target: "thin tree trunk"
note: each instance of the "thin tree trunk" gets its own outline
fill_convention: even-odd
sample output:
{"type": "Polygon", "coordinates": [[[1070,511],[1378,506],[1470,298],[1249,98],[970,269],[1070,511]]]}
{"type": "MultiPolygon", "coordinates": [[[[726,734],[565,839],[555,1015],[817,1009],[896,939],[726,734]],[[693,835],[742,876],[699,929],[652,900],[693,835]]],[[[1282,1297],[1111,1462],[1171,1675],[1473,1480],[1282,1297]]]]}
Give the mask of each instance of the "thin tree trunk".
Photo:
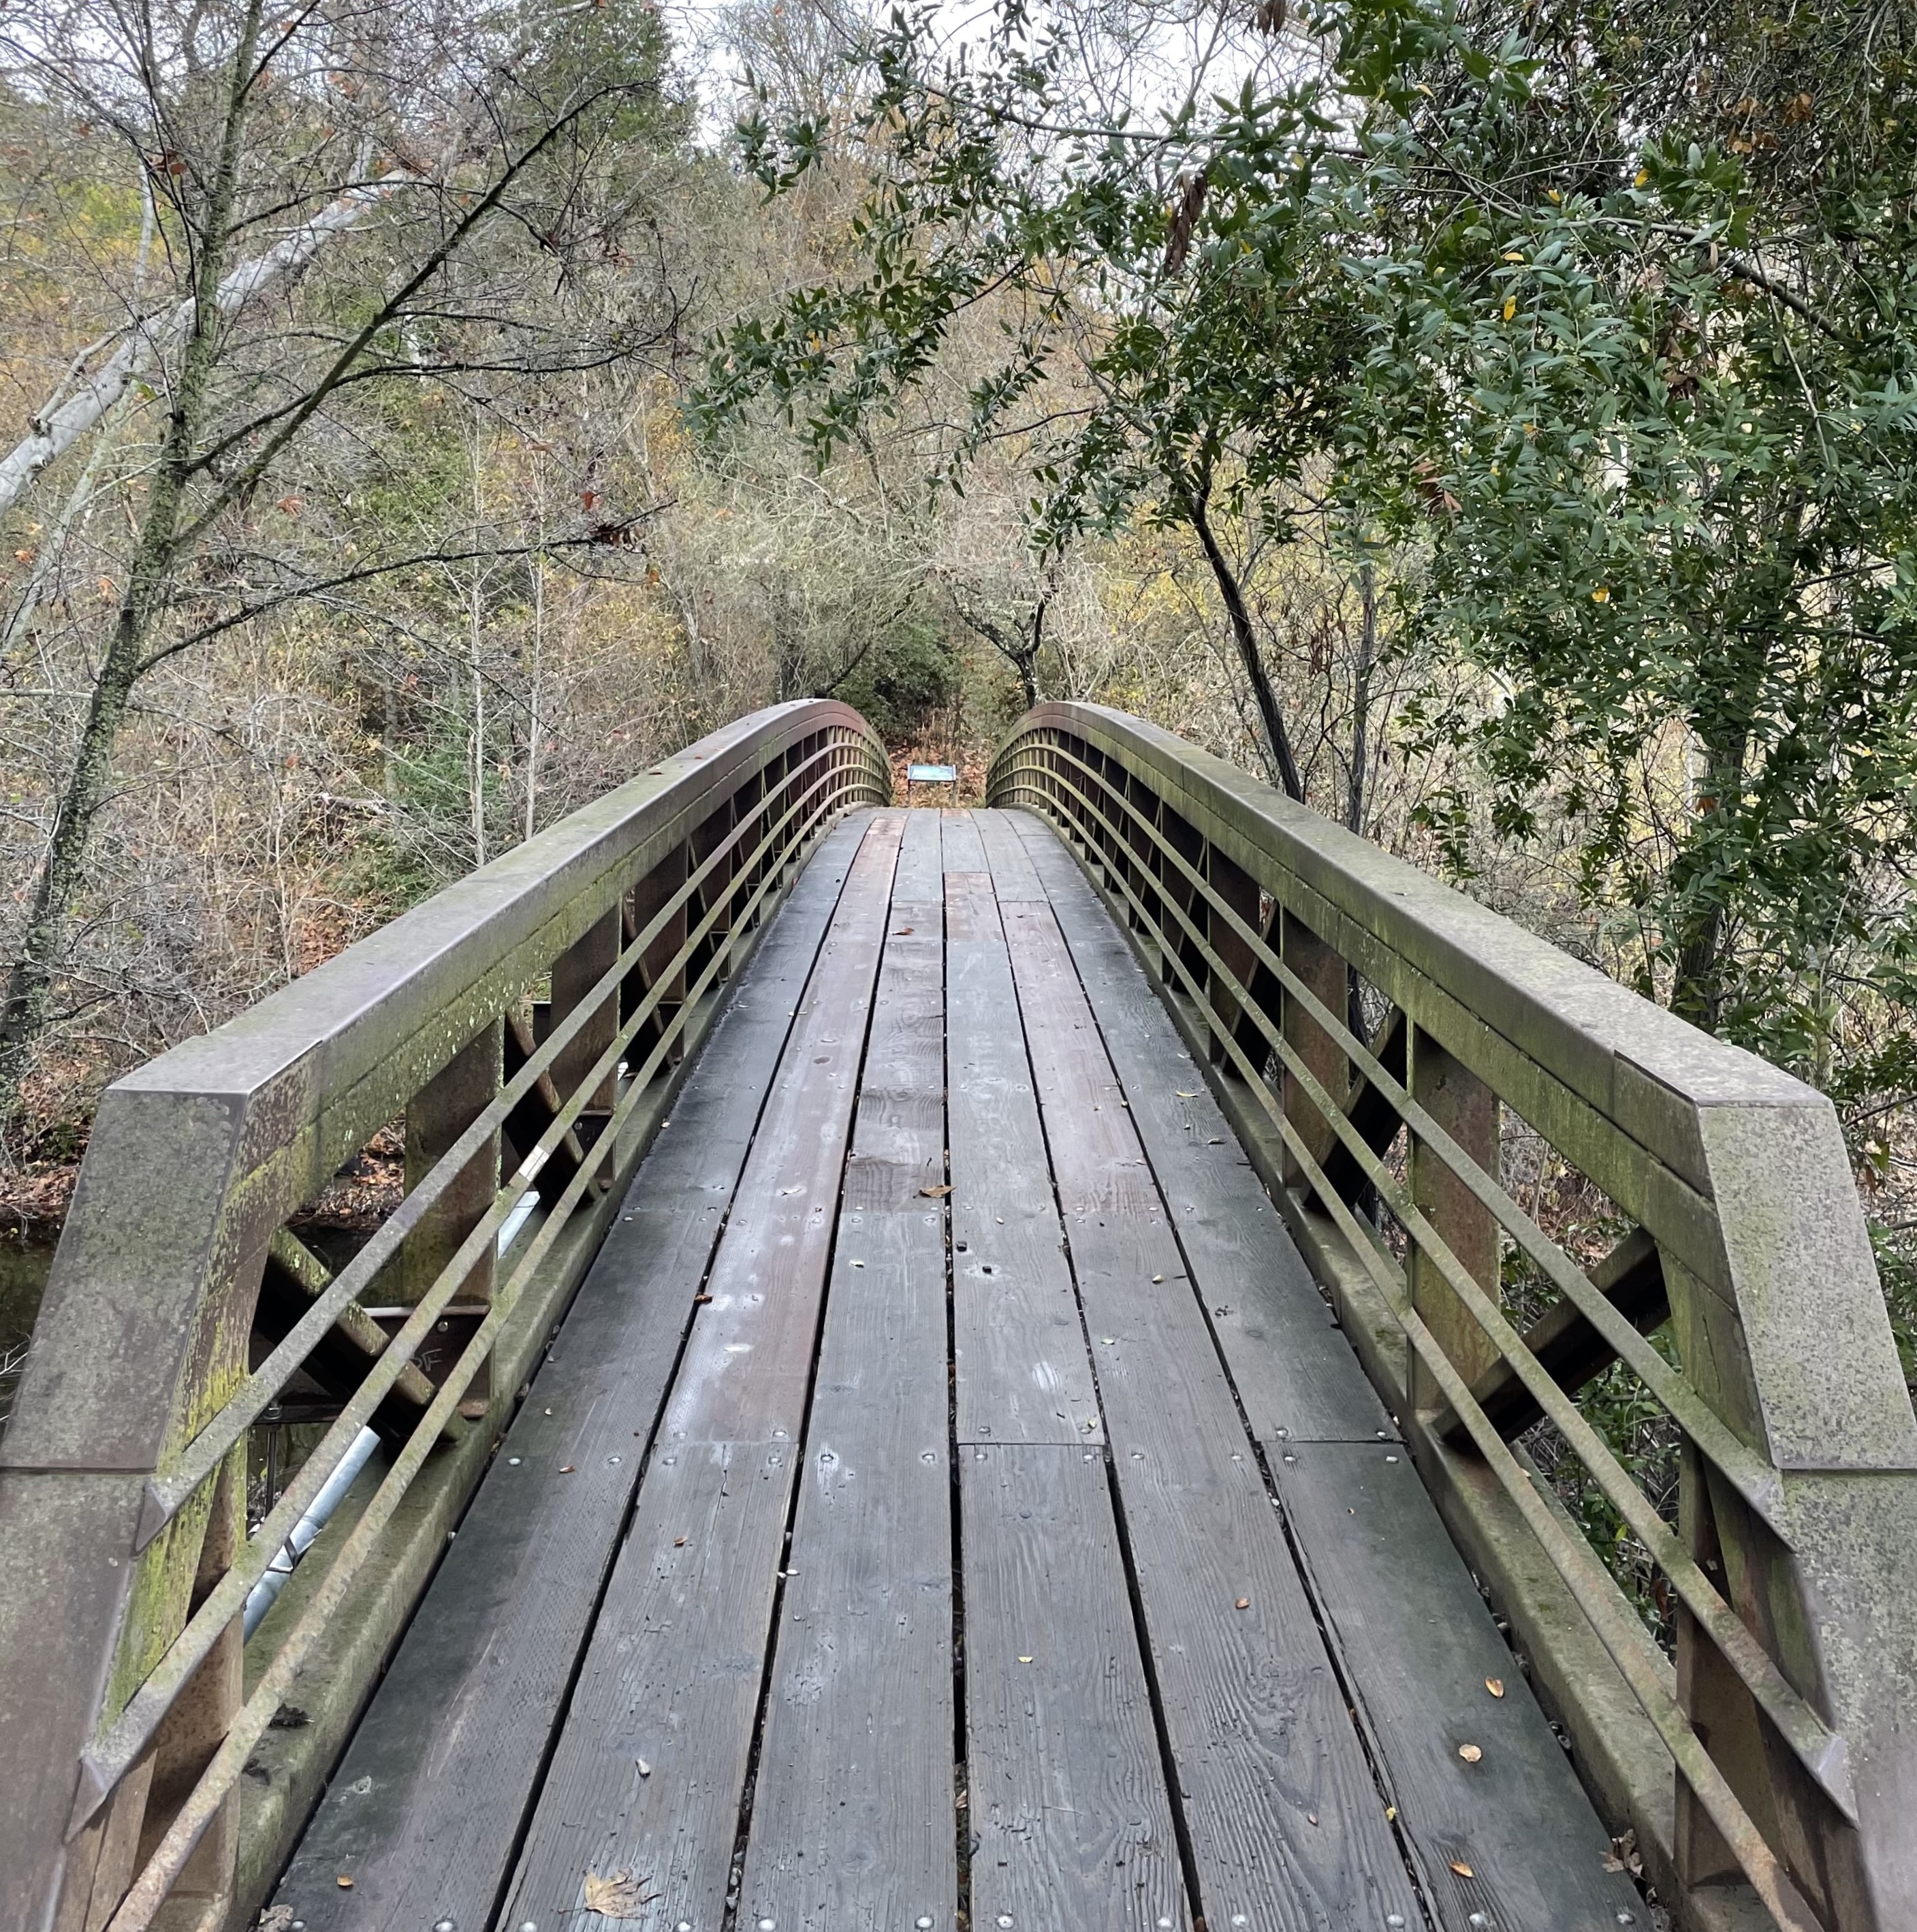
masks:
{"type": "Polygon", "coordinates": [[[1347,788],[1346,824],[1354,832],[1364,835],[1369,748],[1368,733],[1370,680],[1376,657],[1377,602],[1375,568],[1368,561],[1360,566],[1360,626],[1359,652],[1354,675],[1352,740],[1347,788]]]}
{"type": "MultiPolygon", "coordinates": [[[[538,773],[540,746],[542,677],[544,613],[544,560],[543,550],[536,553],[533,560],[534,602],[532,655],[530,683],[530,710],[524,837],[530,841],[536,831],[538,773]]],[[[542,484],[542,526],[543,530],[543,478],[542,484]]]]}
{"type": "Polygon", "coordinates": [[[232,220],[244,129],[264,0],[248,0],[233,64],[220,145],[203,217],[193,310],[176,386],[128,574],[68,782],[60,800],[28,915],[20,955],[9,970],[0,1018],[0,1120],[18,1118],[20,1082],[32,1047],[46,1024],[54,972],[61,952],[68,917],[80,890],[91,833],[108,790],[115,746],[142,668],[142,646],[178,562],[178,539],[190,463],[206,405],[222,320],[220,292],[232,220]]]}
{"type": "Polygon", "coordinates": [[[483,512],[480,440],[476,422],[473,446],[474,554],[471,568],[469,640],[469,668],[472,686],[472,720],[470,760],[470,803],[476,867],[482,867],[488,862],[484,804],[485,747],[485,717],[484,686],[481,668],[482,594],[482,562],[478,555],[480,528],[483,512]]]}
{"type": "Polygon", "coordinates": [[[1302,802],[1304,795],[1288,734],[1258,644],[1256,634],[1238,581],[1216,538],[1207,513],[1205,492],[1181,482],[1176,485],[1183,506],[1202,548],[1223,600],[1240,661],[1250,686],[1282,789],[1292,799],[1302,802]]]}

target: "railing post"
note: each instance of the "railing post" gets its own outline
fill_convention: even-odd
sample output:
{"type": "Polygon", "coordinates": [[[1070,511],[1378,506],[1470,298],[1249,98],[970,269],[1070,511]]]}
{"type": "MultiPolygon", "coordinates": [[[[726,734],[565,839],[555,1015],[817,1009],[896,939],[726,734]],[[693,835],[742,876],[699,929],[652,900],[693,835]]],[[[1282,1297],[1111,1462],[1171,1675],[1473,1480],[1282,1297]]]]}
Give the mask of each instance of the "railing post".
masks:
{"type": "MultiPolygon", "coordinates": [[[[1257,997],[1258,963],[1250,945],[1228,921],[1207,907],[1205,920],[1210,949],[1228,970],[1230,978],[1214,967],[1207,966],[1208,998],[1216,1023],[1208,1030],[1211,1060],[1235,1073],[1236,1070],[1226,1046],[1228,1038],[1238,1042],[1256,1065],[1263,1061],[1262,1038],[1249,1019],[1246,999],[1257,997]],[[1232,980],[1244,990],[1243,995],[1232,988],[1232,980]]],[[[1214,845],[1208,848],[1205,866],[1208,880],[1217,897],[1253,932],[1261,931],[1261,890],[1252,877],[1214,845]]]]}
{"type": "MultiPolygon", "coordinates": [[[[686,983],[683,962],[674,964],[685,943],[689,923],[684,902],[665,920],[658,935],[642,955],[636,969],[626,976],[622,988],[622,1018],[629,1018],[646,994],[657,988],[662,989],[651,1019],[635,1036],[628,1055],[637,1063],[651,1051],[684,1000],[686,983]]],[[[681,844],[640,878],[628,898],[628,938],[635,939],[683,885],[688,875],[687,849],[681,844]]],[[[676,1039],[668,1058],[674,1064],[682,1056],[682,1039],[676,1039]]]]}
{"type": "MultiPolygon", "coordinates": [[[[1499,1104],[1496,1094],[1421,1028],[1414,1028],[1408,1043],[1412,1096],[1489,1175],[1498,1173],[1499,1104]]],[[[1413,1131],[1409,1136],[1409,1180],[1412,1199],[1460,1264],[1495,1300],[1499,1298],[1499,1232],[1492,1216],[1413,1131]]],[[[1411,1303],[1467,1382],[1474,1382],[1496,1358],[1496,1348],[1432,1262],[1413,1240],[1406,1262],[1411,1303]]],[[[1416,1350],[1412,1354],[1408,1393],[1414,1410],[1441,1406],[1444,1399],[1416,1350]]]]}
{"type": "MultiPolygon", "coordinates": [[[[491,1101],[500,1088],[503,1022],[496,1018],[484,1026],[407,1102],[405,1119],[405,1170],[407,1190],[416,1185],[491,1101]]],[[[496,1130],[425,1214],[404,1244],[398,1276],[398,1300],[408,1308],[422,1299],[478,1222],[494,1205],[500,1184],[500,1136],[496,1130]]],[[[439,1369],[456,1360],[477,1317],[464,1311],[491,1300],[496,1252],[490,1244],[453,1296],[438,1325],[446,1339],[423,1348],[416,1358],[421,1368],[436,1382],[439,1369]]],[[[460,1404],[462,1414],[482,1416],[490,1405],[490,1377],[483,1364],[460,1404]]]]}
{"type": "MultiPolygon", "coordinates": [[[[553,962],[550,1024],[555,1026],[577,1008],[617,960],[621,947],[622,916],[616,905],[600,917],[553,962]]],[[[616,990],[598,1000],[591,1015],[556,1057],[553,1070],[554,1082],[562,1101],[569,1100],[614,1039],[618,1030],[619,998],[616,990]]],[[[603,1119],[616,1104],[616,1072],[610,1070],[592,1086],[578,1124],[581,1142],[589,1147],[603,1119]]]]}
{"type": "MultiPolygon", "coordinates": [[[[243,1628],[237,1618],[226,1627],[166,1717],[154,1742],[146,1820],[170,1819],[190,1796],[206,1764],[219,1747],[244,1700],[243,1628]]],[[[230,1792],[188,1860],[170,1897],[165,1924],[190,1928],[223,1925],[236,1886],[240,1840],[240,1792],[230,1792]]],[[[195,1579],[195,1598],[220,1580],[246,1539],[247,1442],[244,1437],[227,1456],[215,1483],[195,1579]]],[[[98,1922],[89,1911],[88,1927],[98,1922]]]]}
{"type": "MultiPolygon", "coordinates": [[[[1289,911],[1279,913],[1280,958],[1322,1003],[1335,1013],[1344,1011],[1348,971],[1343,958],[1289,911]]],[[[1329,1094],[1334,1105],[1342,1104],[1348,1083],[1348,1065],[1342,1051],[1295,998],[1287,994],[1282,1000],[1281,1030],[1285,1039],[1329,1094]]],[[[1283,1076],[1282,1093],[1284,1114],[1316,1159],[1322,1160],[1334,1132],[1298,1078],[1288,1070],[1283,1076]]],[[[1303,1169],[1288,1151],[1283,1164],[1287,1184],[1295,1184],[1302,1178],[1303,1169]]]]}

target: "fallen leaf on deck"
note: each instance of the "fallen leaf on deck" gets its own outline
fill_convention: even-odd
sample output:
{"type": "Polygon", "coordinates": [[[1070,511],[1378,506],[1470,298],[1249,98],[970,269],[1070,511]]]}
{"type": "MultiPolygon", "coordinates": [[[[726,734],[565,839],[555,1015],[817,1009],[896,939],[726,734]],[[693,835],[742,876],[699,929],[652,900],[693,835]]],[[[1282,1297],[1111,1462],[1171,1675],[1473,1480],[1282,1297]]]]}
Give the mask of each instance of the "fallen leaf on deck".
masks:
{"type": "Polygon", "coordinates": [[[1184,1090],[1175,1090],[1178,1097],[1184,1098],[1198,1097],[1196,1090],[1189,1092],[1184,1090]]]}
{"type": "Polygon", "coordinates": [[[576,1473],[576,1466],[568,1464],[561,1467],[559,1473],[576,1473]]]}
{"type": "Polygon", "coordinates": [[[863,1268],[866,1264],[862,1260],[855,1259],[850,1262],[850,1266],[855,1268],[863,1268]]]}
{"type": "Polygon", "coordinates": [[[892,936],[910,936],[914,933],[914,928],[910,926],[896,930],[892,936]]]}
{"type": "Polygon", "coordinates": [[[351,1889],[353,1886],[355,1882],[350,1876],[342,1874],[337,1876],[336,1883],[338,1888],[344,1889],[351,1889]]]}
{"type": "Polygon", "coordinates": [[[625,1919],[636,1917],[641,1906],[656,1894],[640,1894],[639,1885],[629,1870],[619,1870],[604,1877],[590,1871],[584,1877],[584,1910],[605,1917],[625,1919]]]}
{"type": "Polygon", "coordinates": [[[646,1760],[641,1757],[635,1760],[636,1766],[639,1776],[643,1778],[649,1778],[651,1774],[651,1767],[646,1760]]]}
{"type": "Polygon", "coordinates": [[[1475,1877],[1474,1870],[1470,1864],[1460,1859],[1450,1862],[1449,1868],[1454,1873],[1466,1878],[1475,1877]]]}
{"type": "Polygon", "coordinates": [[[1248,1597],[1242,1597],[1236,1600],[1234,1608],[1242,1610],[1250,1608],[1250,1600],[1248,1597]]]}
{"type": "Polygon", "coordinates": [[[675,1548],[685,1546],[688,1540],[687,1537],[682,1535],[674,1539],[674,1545],[675,1548]]]}
{"type": "Polygon", "coordinates": [[[1384,1814],[1387,1822],[1394,1822],[1397,1816],[1397,1808],[1394,1805],[1387,1807],[1384,1814]]]}
{"type": "Polygon", "coordinates": [[[952,1185],[948,1184],[923,1187],[920,1190],[922,1196],[934,1198],[940,1198],[950,1195],[952,1191],[952,1185]]]}
{"type": "Polygon", "coordinates": [[[1151,1279],[1154,1284],[1162,1283],[1165,1279],[1162,1274],[1155,1274],[1151,1279]]]}
{"type": "Polygon", "coordinates": [[[1501,1699],[1504,1695],[1504,1688],[1502,1678],[1488,1678],[1485,1680],[1485,1687],[1492,1696],[1501,1699]]]}
{"type": "Polygon", "coordinates": [[[1483,1754],[1481,1748],[1474,1744],[1467,1744],[1459,1747],[1458,1755],[1465,1762],[1474,1764],[1480,1761],[1483,1754]]]}
{"type": "Polygon", "coordinates": [[[1021,1664],[1030,1664],[1034,1661],[1033,1657],[1028,1655],[1022,1655],[1017,1659],[1021,1664]]]}

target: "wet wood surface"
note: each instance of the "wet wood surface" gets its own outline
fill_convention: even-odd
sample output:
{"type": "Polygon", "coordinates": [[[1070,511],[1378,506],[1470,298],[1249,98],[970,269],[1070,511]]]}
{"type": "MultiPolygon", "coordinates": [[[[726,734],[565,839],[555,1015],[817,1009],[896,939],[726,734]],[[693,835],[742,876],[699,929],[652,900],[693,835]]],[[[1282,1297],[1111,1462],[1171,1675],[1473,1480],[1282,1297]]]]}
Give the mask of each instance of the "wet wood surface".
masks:
{"type": "Polygon", "coordinates": [[[275,1897],[309,1928],[572,1932],[623,1922],[672,1932],[782,1928],[1267,1928],[1274,1932],[1598,1927],[1636,1905],[1551,1732],[1364,1376],[1123,935],[1053,835],[1022,815],[922,810],[860,814],[824,844],[752,962],[538,1376],[275,1897]]]}

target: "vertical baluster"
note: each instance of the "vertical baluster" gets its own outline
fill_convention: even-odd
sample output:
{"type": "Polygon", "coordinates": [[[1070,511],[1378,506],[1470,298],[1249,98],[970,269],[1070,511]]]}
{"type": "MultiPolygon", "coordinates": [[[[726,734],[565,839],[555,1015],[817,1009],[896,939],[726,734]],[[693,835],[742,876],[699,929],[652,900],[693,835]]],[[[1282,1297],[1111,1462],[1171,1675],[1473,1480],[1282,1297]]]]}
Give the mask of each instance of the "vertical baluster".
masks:
{"type": "MultiPolygon", "coordinates": [[[[1336,1013],[1344,1010],[1348,970],[1342,956],[1288,910],[1277,914],[1282,960],[1320,1002],[1336,1013]]],[[[1338,1046],[1295,997],[1288,995],[1281,999],[1282,1036],[1329,1094],[1334,1105],[1342,1105],[1348,1084],[1348,1063],[1338,1046]]],[[[1322,1160],[1333,1138],[1333,1130],[1300,1083],[1288,1070],[1282,1080],[1284,1113],[1316,1160],[1322,1160]]],[[[1296,1183],[1303,1172],[1288,1152],[1284,1162],[1287,1183],[1296,1183]]]]}
{"type": "MultiPolygon", "coordinates": [[[[1495,1093],[1420,1028],[1413,1028],[1409,1043],[1411,1094],[1488,1174],[1498,1173],[1499,1102],[1495,1093]]],[[[1499,1299],[1499,1231],[1492,1215],[1413,1132],[1409,1138],[1409,1178],[1411,1197],[1457,1260],[1495,1301],[1499,1299]]],[[[1413,1240],[1407,1268],[1412,1303],[1467,1382],[1472,1382],[1496,1359],[1496,1349],[1435,1265],[1413,1240]]],[[[1421,1358],[1413,1351],[1410,1378],[1412,1406],[1420,1411],[1438,1406],[1444,1400],[1421,1358]]],[[[1337,1004],[1343,1004],[1341,979],[1337,1004]]]]}
{"type": "MultiPolygon", "coordinates": [[[[1207,906],[1205,920],[1210,948],[1229,973],[1229,978],[1215,967],[1207,966],[1208,997],[1216,1019],[1208,1034],[1211,1060],[1235,1074],[1238,1068],[1225,1047],[1227,1039],[1235,1041],[1256,1066],[1266,1058],[1263,1040],[1250,1018],[1245,999],[1232,982],[1254,999],[1258,992],[1256,958],[1249,944],[1223,916],[1207,906]]],[[[1255,932],[1261,929],[1261,892],[1254,878],[1214,845],[1208,849],[1204,868],[1208,880],[1218,898],[1255,932]]]]}
{"type": "MultiPolygon", "coordinates": [[[[243,1700],[243,1626],[238,1618],[226,1627],[168,1713],[154,1742],[148,1819],[171,1817],[190,1793],[206,1763],[223,1742],[243,1700]]],[[[240,1842],[240,1792],[236,1790],[225,1798],[179,1876],[158,1923],[160,1928],[216,1926],[224,1922],[236,1886],[240,1842]]],[[[247,1442],[244,1436],[226,1457],[215,1480],[195,1580],[196,1600],[224,1576],[246,1540],[247,1442]]],[[[104,1924],[108,1901],[97,1899],[88,1924],[104,1924]]]]}
{"type": "MultiPolygon", "coordinates": [[[[409,1102],[406,1112],[405,1184],[410,1192],[497,1094],[501,1081],[502,1022],[496,1018],[484,1025],[409,1102]]],[[[428,1210],[404,1244],[398,1271],[397,1298],[408,1306],[421,1299],[498,1196],[500,1137],[496,1130],[428,1210]]],[[[416,1359],[436,1383],[458,1355],[478,1316],[448,1312],[416,1359]]],[[[476,1310],[492,1299],[496,1254],[490,1243],[452,1296],[454,1307],[476,1310]]],[[[489,1406],[490,1380],[488,1366],[482,1365],[460,1407],[469,1418],[483,1416],[489,1406]]]]}
{"type": "MultiPolygon", "coordinates": [[[[552,968],[551,1024],[555,1026],[590,999],[592,989],[614,965],[620,950],[622,925],[621,909],[611,908],[554,960],[552,968]]],[[[620,994],[617,989],[590,1002],[593,1010],[557,1056],[553,1068],[554,1082],[562,1102],[572,1098],[611,1044],[618,1030],[620,994]]],[[[616,1071],[610,1068],[592,1084],[575,1129],[581,1142],[589,1150],[604,1127],[616,1102],[616,1071]]],[[[596,1186],[609,1185],[610,1168],[603,1163],[596,1173],[596,1186]]]]}
{"type": "MultiPolygon", "coordinates": [[[[683,964],[677,957],[685,944],[688,925],[686,907],[682,901],[622,982],[622,1018],[630,1018],[646,993],[658,988],[661,995],[651,1018],[635,1034],[628,1056],[636,1065],[650,1052],[685,1000],[687,981],[683,964]]],[[[635,939],[683,885],[688,875],[688,851],[681,844],[640,878],[628,898],[627,929],[628,939],[635,939]]],[[[683,1034],[676,1036],[666,1064],[676,1064],[683,1055],[683,1034]]]]}

